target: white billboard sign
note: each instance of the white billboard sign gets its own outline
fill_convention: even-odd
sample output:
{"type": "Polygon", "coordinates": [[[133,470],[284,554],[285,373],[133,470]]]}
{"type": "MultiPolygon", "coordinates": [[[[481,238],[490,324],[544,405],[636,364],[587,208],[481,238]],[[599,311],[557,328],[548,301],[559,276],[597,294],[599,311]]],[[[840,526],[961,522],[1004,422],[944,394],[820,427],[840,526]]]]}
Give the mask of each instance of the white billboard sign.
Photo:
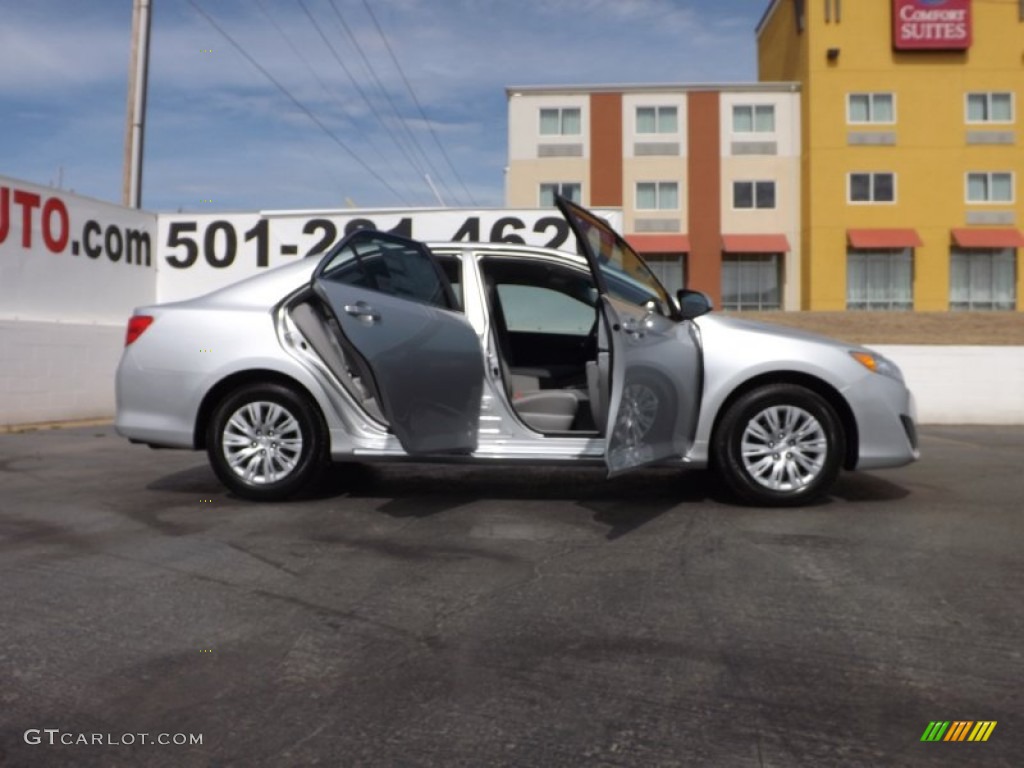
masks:
{"type": "MultiPolygon", "coordinates": [[[[9,178],[0,176],[0,319],[122,324],[136,306],[195,297],[297,259],[320,257],[348,233],[361,228],[375,228],[426,242],[505,242],[549,247],[576,252],[575,240],[558,209],[358,209],[232,213],[148,213],[9,178]]],[[[621,230],[622,214],[616,208],[595,211],[621,230]]]]}
{"type": "Polygon", "coordinates": [[[155,300],[156,264],[153,250],[157,227],[155,214],[125,208],[54,189],[0,176],[0,319],[110,323],[123,324],[134,306],[155,300]]]}
{"type": "MultiPolygon", "coordinates": [[[[160,214],[155,252],[158,269],[158,301],[177,301],[197,296],[274,267],[307,257],[318,258],[349,232],[362,227],[392,232],[424,242],[501,242],[522,243],[575,251],[575,240],[561,214],[554,209],[530,209],[388,209],[374,210],[280,211],[222,214],[160,214]]],[[[609,220],[616,229],[621,227],[621,212],[617,210],[596,211],[609,220]]]]}

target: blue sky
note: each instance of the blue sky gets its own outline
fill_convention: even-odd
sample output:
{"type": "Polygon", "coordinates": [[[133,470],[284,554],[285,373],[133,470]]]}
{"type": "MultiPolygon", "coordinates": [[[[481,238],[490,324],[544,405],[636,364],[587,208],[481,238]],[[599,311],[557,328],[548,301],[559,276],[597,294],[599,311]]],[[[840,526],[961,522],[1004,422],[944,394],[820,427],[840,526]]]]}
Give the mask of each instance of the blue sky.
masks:
{"type": "MultiPolygon", "coordinates": [[[[505,86],[532,84],[743,82],[756,80],[754,29],[769,0],[194,0],[311,113],[374,172],[367,171],[221,36],[186,0],[154,0],[142,207],[161,211],[242,210],[360,206],[435,205],[437,201],[422,175],[428,172],[448,205],[502,206],[507,126],[505,86]],[[423,110],[417,108],[368,11],[369,5],[423,110]],[[333,54],[303,10],[303,4],[334,48],[333,54]]],[[[0,0],[0,174],[67,189],[115,202],[120,198],[132,0],[0,0]]]]}

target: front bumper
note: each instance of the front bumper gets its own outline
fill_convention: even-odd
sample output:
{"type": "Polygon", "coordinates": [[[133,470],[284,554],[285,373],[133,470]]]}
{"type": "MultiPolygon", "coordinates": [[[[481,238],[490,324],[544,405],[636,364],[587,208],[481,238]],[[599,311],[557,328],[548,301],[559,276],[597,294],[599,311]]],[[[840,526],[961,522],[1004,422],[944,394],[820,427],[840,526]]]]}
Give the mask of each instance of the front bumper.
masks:
{"type": "Polygon", "coordinates": [[[901,381],[879,374],[868,374],[842,392],[850,404],[857,424],[859,449],[855,469],[863,470],[903,466],[920,458],[917,442],[917,410],[914,396],[901,381]]]}

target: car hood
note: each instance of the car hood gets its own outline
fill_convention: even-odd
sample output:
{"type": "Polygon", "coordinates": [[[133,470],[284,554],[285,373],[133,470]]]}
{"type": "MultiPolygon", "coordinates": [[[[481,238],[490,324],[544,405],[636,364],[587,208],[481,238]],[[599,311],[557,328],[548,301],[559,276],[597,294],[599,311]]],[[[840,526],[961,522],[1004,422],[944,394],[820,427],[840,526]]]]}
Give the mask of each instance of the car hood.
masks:
{"type": "Polygon", "coordinates": [[[698,317],[695,321],[699,328],[703,329],[711,327],[725,331],[756,335],[766,335],[778,339],[787,339],[850,349],[864,349],[862,345],[848,343],[838,339],[802,330],[774,324],[715,314],[709,314],[698,317]]]}

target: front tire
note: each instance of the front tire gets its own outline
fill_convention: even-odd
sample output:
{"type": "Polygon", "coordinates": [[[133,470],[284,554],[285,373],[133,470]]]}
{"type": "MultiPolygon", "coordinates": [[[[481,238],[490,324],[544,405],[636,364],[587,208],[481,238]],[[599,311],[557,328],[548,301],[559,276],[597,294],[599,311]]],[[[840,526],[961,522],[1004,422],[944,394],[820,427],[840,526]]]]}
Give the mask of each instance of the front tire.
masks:
{"type": "Polygon", "coordinates": [[[757,388],[743,395],[728,407],[718,427],[713,447],[715,466],[728,486],[743,501],[754,505],[776,507],[806,504],[823,495],[833,484],[843,463],[845,443],[841,423],[831,405],[818,394],[804,387],[790,384],[773,384],[757,388]]]}
{"type": "Polygon", "coordinates": [[[280,500],[293,495],[314,481],[326,460],[328,440],[326,427],[317,409],[306,397],[289,387],[279,384],[249,384],[231,393],[218,404],[208,425],[206,440],[208,456],[213,470],[228,489],[242,498],[259,501],[280,500]]]}

